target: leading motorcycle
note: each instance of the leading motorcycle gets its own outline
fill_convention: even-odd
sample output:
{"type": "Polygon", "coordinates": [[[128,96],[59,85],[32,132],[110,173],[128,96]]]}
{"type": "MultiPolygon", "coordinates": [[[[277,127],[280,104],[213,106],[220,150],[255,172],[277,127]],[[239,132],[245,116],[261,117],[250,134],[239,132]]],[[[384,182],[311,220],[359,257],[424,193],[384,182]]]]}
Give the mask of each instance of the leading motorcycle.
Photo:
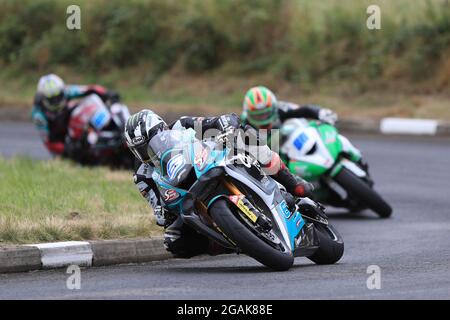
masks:
{"type": "Polygon", "coordinates": [[[235,138],[235,131],[230,129],[214,138],[200,140],[196,138],[194,129],[162,131],[149,141],[153,162],[157,164],[152,176],[159,189],[164,205],[181,216],[183,221],[197,231],[226,248],[232,249],[238,253],[242,252],[274,270],[287,270],[292,266],[295,257],[306,257],[318,264],[334,264],[342,257],[344,250],[344,242],[337,230],[329,223],[322,206],[308,198],[296,200],[287,192],[283,186],[264,173],[258,161],[229,142],[235,138]]]}

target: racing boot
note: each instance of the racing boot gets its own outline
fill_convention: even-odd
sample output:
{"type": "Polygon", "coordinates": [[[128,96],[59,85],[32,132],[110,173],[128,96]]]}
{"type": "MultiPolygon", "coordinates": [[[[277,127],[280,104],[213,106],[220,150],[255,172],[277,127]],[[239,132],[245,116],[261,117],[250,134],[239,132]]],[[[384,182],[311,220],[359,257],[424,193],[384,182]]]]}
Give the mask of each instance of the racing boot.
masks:
{"type": "Polygon", "coordinates": [[[181,216],[176,216],[176,218],[172,219],[173,214],[168,220],[168,223],[165,228],[164,239],[164,245],[165,249],[175,255],[175,257],[182,258],[190,258],[197,255],[208,253],[210,243],[208,238],[202,235],[189,226],[183,223],[181,216]]]}
{"type": "Polygon", "coordinates": [[[312,196],[312,191],[314,190],[314,186],[310,183],[306,181],[299,177],[293,175],[289,170],[281,159],[278,153],[272,151],[269,161],[264,163],[260,160],[263,170],[266,174],[270,175],[277,181],[283,185],[289,193],[296,197],[307,197],[312,196]]]}
{"type": "Polygon", "coordinates": [[[207,254],[214,256],[222,254],[229,254],[234,253],[237,251],[234,249],[224,247],[216,242],[212,240],[209,240],[209,245],[207,250],[207,254]]]}
{"type": "Polygon", "coordinates": [[[296,197],[312,197],[312,191],[314,190],[314,186],[310,183],[306,181],[299,177],[293,175],[283,163],[283,167],[274,178],[276,180],[280,183],[285,186],[287,191],[296,197]]]}

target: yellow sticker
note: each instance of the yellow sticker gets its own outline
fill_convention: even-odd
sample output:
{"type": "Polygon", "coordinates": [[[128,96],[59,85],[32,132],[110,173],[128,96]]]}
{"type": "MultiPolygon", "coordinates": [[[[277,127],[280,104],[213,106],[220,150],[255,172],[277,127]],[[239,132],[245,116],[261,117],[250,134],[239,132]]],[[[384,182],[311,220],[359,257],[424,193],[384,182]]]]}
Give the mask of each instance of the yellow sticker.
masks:
{"type": "Polygon", "coordinates": [[[237,203],[238,208],[254,223],[256,222],[257,218],[257,216],[246,206],[242,200],[241,198],[237,203]]]}

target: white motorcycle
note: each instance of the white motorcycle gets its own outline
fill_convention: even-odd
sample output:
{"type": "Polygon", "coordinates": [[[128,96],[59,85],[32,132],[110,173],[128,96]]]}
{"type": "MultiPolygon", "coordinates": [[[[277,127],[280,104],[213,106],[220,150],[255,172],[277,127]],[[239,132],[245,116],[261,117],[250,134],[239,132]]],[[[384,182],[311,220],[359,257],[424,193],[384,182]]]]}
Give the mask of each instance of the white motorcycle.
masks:
{"type": "Polygon", "coordinates": [[[334,126],[318,121],[308,121],[304,119],[290,119],[285,122],[281,128],[281,143],[280,154],[290,171],[315,185],[314,196],[315,200],[338,207],[344,207],[356,212],[369,207],[381,217],[385,218],[391,216],[392,208],[373,188],[374,183],[368,172],[368,166],[362,159],[360,151],[352,145],[348,139],[340,134],[334,126]]]}

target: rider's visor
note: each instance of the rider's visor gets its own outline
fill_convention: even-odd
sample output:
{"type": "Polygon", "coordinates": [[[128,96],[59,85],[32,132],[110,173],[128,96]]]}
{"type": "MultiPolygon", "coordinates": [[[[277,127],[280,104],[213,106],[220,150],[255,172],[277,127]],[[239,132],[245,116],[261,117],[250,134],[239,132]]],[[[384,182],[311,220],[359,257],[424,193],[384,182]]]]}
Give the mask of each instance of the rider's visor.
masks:
{"type": "Polygon", "coordinates": [[[274,119],[275,113],[275,109],[273,107],[262,110],[258,110],[250,111],[248,113],[248,119],[251,124],[259,126],[262,126],[270,124],[274,119]]]}
{"type": "Polygon", "coordinates": [[[148,152],[148,144],[146,143],[144,143],[139,145],[133,146],[129,146],[129,148],[134,155],[141,161],[145,163],[147,163],[151,160],[149,155],[148,152]]]}
{"type": "Polygon", "coordinates": [[[62,91],[61,93],[55,96],[49,98],[45,98],[43,102],[45,107],[49,110],[52,111],[58,111],[63,107],[65,98],[64,92],[62,91]]]}

